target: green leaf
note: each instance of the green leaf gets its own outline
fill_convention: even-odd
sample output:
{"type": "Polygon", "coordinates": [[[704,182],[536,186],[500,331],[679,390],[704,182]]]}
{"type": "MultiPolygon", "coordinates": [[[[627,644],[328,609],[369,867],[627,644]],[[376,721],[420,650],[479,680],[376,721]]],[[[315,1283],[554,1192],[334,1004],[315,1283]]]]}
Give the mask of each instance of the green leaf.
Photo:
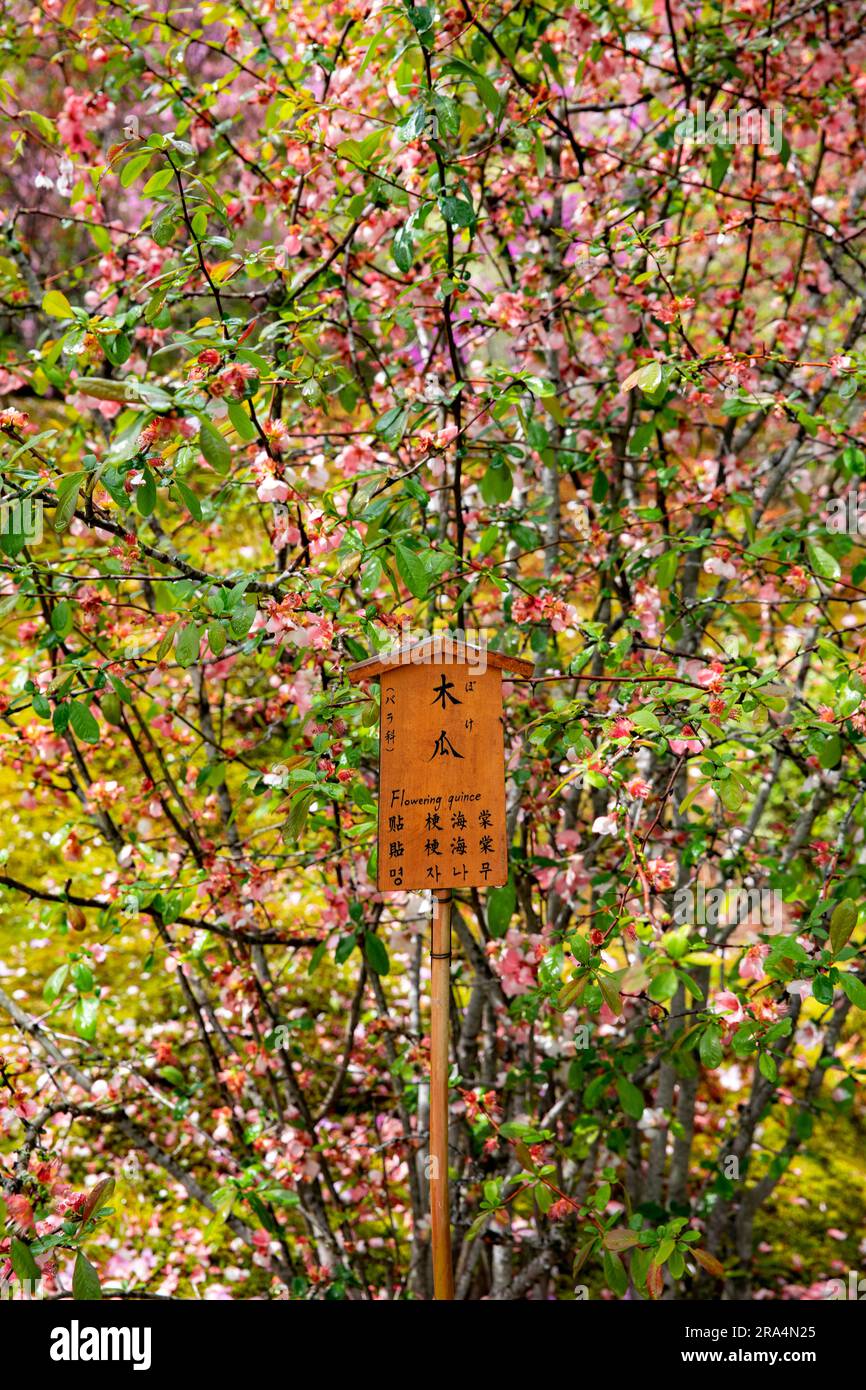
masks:
{"type": "Polygon", "coordinates": [[[647,990],[650,999],[657,1003],[663,1003],[675,995],[677,987],[677,979],[676,972],[672,969],[665,969],[654,976],[647,990]]]}
{"type": "Polygon", "coordinates": [[[406,586],[415,598],[424,599],[428,596],[429,582],[428,575],[423,563],[416,552],[410,549],[404,544],[396,541],[395,548],[395,556],[398,571],[406,586]]]}
{"type": "Polygon", "coordinates": [[[61,600],[54,607],[51,613],[51,628],[60,639],[66,637],[72,629],[73,623],[73,611],[69,601],[61,600]]]}
{"type": "Polygon", "coordinates": [[[151,234],[157,245],[163,248],[167,247],[174,237],[177,225],[174,218],[170,213],[166,213],[153,224],[151,234]]]}
{"type": "Polygon", "coordinates": [[[89,993],[94,987],[94,976],[92,971],[85,961],[79,961],[72,966],[71,974],[73,982],[77,990],[83,993],[89,993]]]}
{"type": "Polygon", "coordinates": [[[59,136],[59,132],[55,122],[40,112],[21,108],[17,113],[19,117],[27,116],[34,125],[39,133],[46,140],[53,144],[57,143],[59,136]]]}
{"type": "Polygon", "coordinates": [[[699,1053],[702,1064],[709,1070],[717,1069],[721,1065],[723,1058],[723,1052],[721,1040],[721,1032],[717,1025],[709,1024],[700,1037],[699,1053]]]}
{"type": "Polygon", "coordinates": [[[476,218],[472,204],[453,195],[443,194],[438,198],[438,204],[443,217],[449,224],[464,228],[470,226],[476,218]]]}
{"type": "Polygon", "coordinates": [[[597,977],[597,983],[605,1002],[612,1013],[616,1016],[622,1015],[623,1007],[619,988],[612,975],[601,973],[597,977]]]}
{"type": "Polygon", "coordinates": [[[728,811],[735,812],[741,807],[745,798],[745,793],[742,784],[730,777],[717,784],[717,789],[723,804],[728,811]]]}
{"type": "Polygon", "coordinates": [[[498,119],[501,103],[499,95],[492,81],[486,76],[468,63],[461,59],[456,58],[449,61],[442,69],[443,75],[447,75],[459,73],[465,74],[474,84],[483,104],[494,117],[498,119]]]}
{"type": "Polygon", "coordinates": [[[396,445],[401,441],[408,422],[408,408],[397,406],[386,411],[376,423],[375,430],[388,444],[396,445]]]}
{"type": "Polygon", "coordinates": [[[149,164],[152,158],[153,151],[147,151],[136,155],[127,162],[120,176],[120,183],[123,188],[129,188],[149,164]]]}
{"type": "Polygon", "coordinates": [[[774,1084],[778,1077],[778,1068],[774,1058],[768,1053],[765,1052],[760,1054],[758,1061],[759,1070],[766,1080],[774,1084]]]}
{"type": "Polygon", "coordinates": [[[41,1271],[28,1246],[17,1237],[12,1237],[9,1254],[14,1271],[19,1279],[33,1282],[41,1279],[41,1271]]]}
{"type": "Polygon", "coordinates": [[[147,181],[142,191],[142,197],[150,197],[164,190],[172,181],[174,177],[174,172],[171,167],[163,169],[157,170],[147,181]]]}
{"type": "Polygon", "coordinates": [[[483,500],[490,506],[507,503],[513,492],[513,478],[510,468],[504,464],[491,464],[486,470],[480,482],[480,490],[483,500]]]}
{"type": "Polygon", "coordinates": [[[131,339],[125,334],[119,333],[112,338],[104,341],[104,350],[107,358],[114,366],[121,366],[129,359],[132,349],[131,339]]]}
{"type": "Polygon", "coordinates": [[[731,150],[725,146],[721,144],[714,146],[710,160],[710,177],[713,190],[719,189],[731,162],[732,154],[731,150]]]}
{"type": "Polygon", "coordinates": [[[360,572],[360,591],[363,598],[369,598],[374,594],[376,589],[383,579],[383,570],[381,562],[377,556],[371,556],[363,565],[360,572]]]}
{"type": "Polygon", "coordinates": [[[668,550],[660,557],[656,563],[657,584],[660,589],[669,589],[673,583],[677,571],[679,555],[675,550],[668,550]]]}
{"type": "Polygon", "coordinates": [[[73,317],[73,310],[66,296],[58,290],[51,290],[44,295],[42,301],[42,308],[45,313],[52,317],[60,319],[68,319],[73,317]]]}
{"type": "Polygon", "coordinates": [[[645,1285],[653,1253],[652,1248],[637,1247],[632,1250],[629,1266],[631,1277],[636,1286],[645,1285]]]}
{"type": "Polygon", "coordinates": [[[43,997],[48,1004],[54,1003],[59,996],[66,982],[69,967],[65,964],[56,969],[49,977],[45,984],[43,991],[43,997]]]}
{"type": "Polygon", "coordinates": [[[157,170],[156,174],[152,174],[145,184],[145,188],[142,189],[142,197],[153,197],[155,193],[162,193],[163,189],[168,187],[174,177],[174,170],[167,168],[167,170],[157,170]]]}
{"type": "Polygon", "coordinates": [[[533,1191],[536,1203],[539,1209],[542,1213],[546,1213],[549,1209],[555,1199],[555,1195],[543,1182],[539,1181],[534,1186],[533,1191]]]}
{"type": "Polygon", "coordinates": [[[203,514],[200,502],[193,491],[180,479],[175,478],[173,484],[174,487],[185,506],[195,520],[199,522],[203,520],[203,514]]]}
{"type": "Polygon", "coordinates": [[[201,453],[210,465],[219,475],[223,476],[227,474],[231,465],[231,449],[225,438],[209,419],[201,417],[198,443],[201,453]]]}
{"type": "Polygon", "coordinates": [[[670,1237],[665,1237],[659,1244],[654,1255],[654,1263],[660,1267],[664,1265],[675,1250],[675,1240],[670,1237]]]}
{"type": "Polygon", "coordinates": [[[235,640],[239,641],[248,634],[255,619],[257,609],[254,603],[243,605],[232,614],[229,623],[229,633],[235,640]]]}
{"type": "Polygon", "coordinates": [[[761,407],[761,402],[752,398],[731,397],[726,399],[722,407],[722,414],[728,418],[742,418],[752,414],[761,407]]]}
{"type": "Polygon", "coordinates": [[[52,725],[56,733],[63,734],[68,726],[69,722],[71,708],[69,703],[65,702],[55,706],[52,716],[52,725]]]}
{"type": "Polygon", "coordinates": [[[76,1301],[94,1301],[101,1300],[102,1296],[99,1277],[96,1270],[80,1249],[77,1253],[73,1274],[72,1287],[73,1296],[76,1301]]]}
{"type": "Polygon", "coordinates": [[[357,939],[354,933],[339,939],[335,952],[335,962],[338,966],[342,964],[351,956],[357,945],[357,939]]]}
{"type": "Polygon", "coordinates": [[[841,568],[835,557],[822,547],[814,543],[810,543],[806,547],[810,565],[813,571],[821,577],[830,580],[837,580],[841,574],[841,568]]]}
{"type": "Polygon", "coordinates": [[[233,1187],[226,1187],[218,1190],[214,1194],[212,1200],[215,1211],[203,1234],[206,1242],[210,1243],[220,1232],[231,1214],[239,1195],[237,1189],[233,1187]]]}
{"type": "Polygon", "coordinates": [[[59,532],[65,530],[73,516],[77,505],[81,485],[87,474],[82,470],[64,476],[57,485],[56,490],[58,499],[53,522],[55,531],[59,532]]]}
{"type": "Polygon", "coordinates": [[[392,244],[392,258],[400,271],[408,272],[412,266],[413,258],[413,240],[407,224],[403,224],[395,232],[392,244]]]}
{"type": "Polygon", "coordinates": [[[829,936],[832,952],[836,956],[845,947],[853,932],[858,920],[858,908],[851,898],[840,901],[835,907],[830,920],[829,936]]]}
{"type": "Polygon", "coordinates": [[[824,975],[816,975],[813,980],[812,990],[813,996],[816,1001],[826,1006],[832,1005],[834,998],[834,988],[828,977],[824,975]]]}
{"type": "Polygon", "coordinates": [[[616,1082],[616,1088],[620,1103],[625,1113],[635,1120],[640,1120],[644,1110],[644,1098],[639,1088],[625,1078],[619,1077],[616,1082]]]}
{"type": "Polygon", "coordinates": [[[228,417],[234,429],[244,443],[251,442],[257,438],[257,432],[248,412],[240,402],[229,402],[227,408],[228,417]]]}
{"type": "Polygon", "coordinates": [[[491,935],[496,938],[500,938],[505,935],[516,907],[516,887],[510,880],[508,884],[490,891],[487,898],[487,923],[491,935]]]}
{"type": "Polygon", "coordinates": [[[608,1250],[620,1252],[631,1248],[639,1243],[640,1237],[637,1232],[626,1229],[619,1229],[606,1232],[603,1238],[603,1244],[608,1250]]]}
{"type": "Polygon", "coordinates": [[[144,467],[142,471],[143,480],[136,491],[136,506],[141,516],[146,517],[151,515],[155,509],[157,498],[157,490],[154,476],[149,468],[144,467]]]}
{"type": "Polygon", "coordinates": [[[603,1250],[603,1266],[606,1284],[617,1297],[623,1297],[628,1287],[628,1276],[622,1261],[617,1253],[609,1250],[603,1250]]]}
{"type": "Polygon", "coordinates": [[[572,1006],[581,997],[589,982],[590,976],[587,972],[573,978],[563,986],[557,997],[557,1008],[564,1011],[572,1006]]]}
{"type": "Polygon", "coordinates": [[[200,630],[195,623],[186,623],[178,631],[175,643],[175,655],[179,665],[184,668],[191,666],[198,658],[199,654],[201,637],[200,630]]]}
{"type": "MultiPolygon", "coordinates": [[[[124,682],[118,677],[113,675],[109,675],[109,679],[111,683],[114,694],[118,697],[119,701],[131,706],[135,703],[131,692],[124,682]]],[[[111,718],[110,722],[120,722],[111,718]]]]}
{"type": "Polygon", "coordinates": [[[636,728],[647,731],[659,731],[661,727],[659,720],[653,711],[646,707],[644,707],[635,711],[630,717],[636,728]]]}
{"type": "Polygon", "coordinates": [[[575,958],[583,965],[588,965],[591,957],[591,952],[589,943],[585,937],[576,931],[568,939],[568,943],[575,958]]]}
{"type": "Polygon", "coordinates": [[[837,766],[841,760],[842,752],[842,743],[838,734],[832,733],[822,739],[818,748],[818,758],[822,767],[829,770],[837,766]]]}
{"type": "Polygon", "coordinates": [[[527,1122],[519,1121],[511,1121],[500,1125],[500,1135],[510,1140],[520,1140],[525,1144],[534,1144],[543,1142],[550,1136],[550,1132],[541,1130],[527,1122]]]}
{"type": "Polygon", "coordinates": [[[308,814],[314,798],[314,794],[303,792],[293,798],[287,820],[282,832],[283,841],[297,841],[300,837],[307,819],[308,814]]]}
{"type": "Polygon", "coordinates": [[[72,701],[69,708],[69,722],[75,734],[84,742],[94,745],[100,743],[100,731],[99,724],[86,705],[79,701],[72,701]]]}
{"type": "Polygon", "coordinates": [[[107,1177],[96,1184],[90,1192],[81,1214],[82,1225],[95,1216],[103,1206],[107,1204],[115,1190],[115,1178],[107,1177]]]}
{"type": "Polygon", "coordinates": [[[99,1003],[98,998],[82,997],[78,1001],[73,1012],[74,1026],[79,1037],[86,1041],[91,1041],[95,1038],[99,1003]]]}
{"type": "Polygon", "coordinates": [[[631,373],[623,382],[620,388],[621,391],[629,391],[636,385],[645,393],[653,394],[661,384],[662,378],[662,365],[656,361],[652,361],[631,373]]]}
{"type": "Polygon", "coordinates": [[[866,1011],[866,985],[855,975],[851,973],[840,974],[840,983],[843,990],[848,999],[857,1009],[866,1011]]]}
{"type": "Polygon", "coordinates": [[[367,932],[364,938],[364,953],[368,963],[375,973],[381,976],[389,974],[390,964],[387,948],[381,938],[373,933],[367,932]]]}
{"type": "Polygon", "coordinates": [[[184,1090],[186,1087],[185,1079],[182,1072],[175,1066],[168,1065],[159,1069],[159,1076],[169,1084],[177,1089],[184,1090]]]}

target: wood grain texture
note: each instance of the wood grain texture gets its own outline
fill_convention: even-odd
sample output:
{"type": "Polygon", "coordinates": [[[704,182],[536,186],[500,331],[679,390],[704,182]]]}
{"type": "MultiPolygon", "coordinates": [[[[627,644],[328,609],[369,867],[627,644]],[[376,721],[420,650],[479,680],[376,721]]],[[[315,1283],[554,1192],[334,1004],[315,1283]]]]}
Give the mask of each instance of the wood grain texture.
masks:
{"type": "Polygon", "coordinates": [[[508,880],[501,669],[490,666],[481,676],[468,664],[399,665],[381,676],[379,824],[377,885],[380,891],[501,886],[508,880]]]}
{"type": "Polygon", "coordinates": [[[508,671],[516,680],[526,680],[533,676],[535,667],[532,661],[460,642],[446,634],[438,634],[414,644],[405,644],[394,651],[368,658],[347,668],[346,673],[350,681],[354,683],[378,677],[393,669],[409,665],[425,665],[435,662],[471,664],[477,670],[490,668],[508,671]]]}
{"type": "Polygon", "coordinates": [[[448,1163],[449,1112],[448,1108],[450,987],[451,891],[433,897],[431,981],[431,1022],[429,1179],[430,1191],[432,1256],[435,1301],[451,1301],[455,1297],[451,1240],[448,1163]]]}

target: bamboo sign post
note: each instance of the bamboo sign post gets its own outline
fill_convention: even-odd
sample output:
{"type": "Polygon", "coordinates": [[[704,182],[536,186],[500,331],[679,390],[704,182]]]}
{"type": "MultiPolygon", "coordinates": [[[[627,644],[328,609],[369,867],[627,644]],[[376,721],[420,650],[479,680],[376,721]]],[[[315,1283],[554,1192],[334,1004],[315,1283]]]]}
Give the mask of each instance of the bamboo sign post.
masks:
{"type": "Polygon", "coordinates": [[[454,1299],[448,1187],[448,1111],[451,897],[454,888],[502,886],[508,877],[502,702],[503,670],[525,679],[534,670],[531,662],[473,647],[442,634],[356,664],[347,672],[352,682],[380,679],[380,723],[377,887],[382,891],[431,890],[434,904],[431,945],[430,1164],[431,1228],[435,1299],[454,1299]]]}

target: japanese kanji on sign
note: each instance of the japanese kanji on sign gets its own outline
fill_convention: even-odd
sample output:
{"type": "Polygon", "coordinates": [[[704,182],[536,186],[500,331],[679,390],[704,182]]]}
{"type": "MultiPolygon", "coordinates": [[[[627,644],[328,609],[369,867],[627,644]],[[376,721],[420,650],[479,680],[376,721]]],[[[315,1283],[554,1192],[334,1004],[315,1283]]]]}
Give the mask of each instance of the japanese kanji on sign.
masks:
{"type": "Polygon", "coordinates": [[[381,685],[379,844],[378,886],[381,890],[455,887],[504,883],[507,878],[503,737],[501,718],[501,670],[492,667],[478,675],[471,666],[432,665],[398,667],[383,674],[381,685]]]}

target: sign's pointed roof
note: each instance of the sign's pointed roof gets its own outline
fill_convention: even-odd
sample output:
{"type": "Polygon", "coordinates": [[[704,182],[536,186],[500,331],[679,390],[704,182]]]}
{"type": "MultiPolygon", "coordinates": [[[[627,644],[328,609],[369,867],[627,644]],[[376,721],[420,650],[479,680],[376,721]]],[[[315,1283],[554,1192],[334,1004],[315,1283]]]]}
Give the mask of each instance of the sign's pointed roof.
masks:
{"type": "Polygon", "coordinates": [[[347,669],[346,673],[350,681],[357,682],[378,677],[391,670],[409,665],[442,664],[471,665],[483,669],[487,667],[505,670],[518,679],[529,679],[535,670],[534,662],[492,650],[485,645],[477,646],[463,641],[444,631],[425,638],[417,642],[408,642],[354,664],[347,669]]]}

